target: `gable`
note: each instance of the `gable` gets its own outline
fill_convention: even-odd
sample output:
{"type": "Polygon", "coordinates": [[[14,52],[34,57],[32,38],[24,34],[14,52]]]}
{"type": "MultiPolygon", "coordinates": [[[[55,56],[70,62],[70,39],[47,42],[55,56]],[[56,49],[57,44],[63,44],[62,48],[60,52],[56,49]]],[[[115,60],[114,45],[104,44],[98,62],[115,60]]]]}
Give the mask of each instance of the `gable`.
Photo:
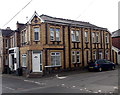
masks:
{"type": "Polygon", "coordinates": [[[45,21],[42,20],[42,18],[40,18],[38,14],[35,12],[29,21],[30,24],[39,24],[45,21]]]}

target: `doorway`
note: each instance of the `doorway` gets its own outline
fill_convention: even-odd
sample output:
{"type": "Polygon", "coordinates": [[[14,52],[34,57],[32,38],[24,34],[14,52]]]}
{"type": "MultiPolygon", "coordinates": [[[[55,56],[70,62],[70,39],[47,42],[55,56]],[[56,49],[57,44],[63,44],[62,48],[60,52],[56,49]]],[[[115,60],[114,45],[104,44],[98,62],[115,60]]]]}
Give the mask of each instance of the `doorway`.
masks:
{"type": "Polygon", "coordinates": [[[42,53],[40,52],[34,52],[33,50],[32,59],[32,71],[35,72],[42,72],[42,53]]]}

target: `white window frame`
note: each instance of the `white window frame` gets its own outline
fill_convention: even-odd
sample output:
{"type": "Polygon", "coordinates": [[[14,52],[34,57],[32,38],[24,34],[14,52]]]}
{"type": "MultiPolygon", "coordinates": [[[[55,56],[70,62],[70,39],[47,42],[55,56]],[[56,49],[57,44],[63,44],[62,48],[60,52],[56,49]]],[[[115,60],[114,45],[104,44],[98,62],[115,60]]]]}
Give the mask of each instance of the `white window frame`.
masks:
{"type": "Polygon", "coordinates": [[[76,52],[74,51],[72,51],[72,63],[76,63],[76,52]],[[74,56],[74,60],[73,62],[73,58],[74,56]]]}
{"type": "Polygon", "coordinates": [[[93,55],[95,60],[97,59],[96,53],[97,55],[96,51],[93,51],[93,55]]]}
{"type": "Polygon", "coordinates": [[[88,42],[88,32],[87,31],[83,32],[85,33],[85,42],[88,42]]]}
{"type": "Polygon", "coordinates": [[[103,54],[102,51],[99,51],[99,59],[104,59],[103,58],[103,54]],[[101,58],[100,57],[101,55],[101,58]]]}
{"type": "Polygon", "coordinates": [[[92,42],[95,43],[96,42],[95,37],[95,32],[92,32],[92,42]]]}
{"type": "Polygon", "coordinates": [[[105,53],[105,58],[108,59],[108,50],[106,50],[105,53]],[[107,54],[107,58],[106,56],[107,54]]]}
{"type": "Polygon", "coordinates": [[[55,59],[54,58],[55,62],[54,65],[53,65],[51,61],[53,60],[49,61],[51,62],[51,66],[57,66],[61,66],[61,54],[60,52],[51,52],[51,58],[54,57],[55,59]],[[60,63],[59,65],[57,65],[57,61],[56,57],[58,57],[59,55],[59,59],[60,63]],[[53,54],[55,55],[52,55],[53,54]],[[57,56],[57,54],[58,54],[58,55],[57,56]]]}
{"type": "Polygon", "coordinates": [[[26,67],[26,54],[22,54],[22,67],[26,67]],[[23,62],[23,58],[25,58],[25,63],[23,62]]]}
{"type": "Polygon", "coordinates": [[[39,41],[40,39],[40,33],[39,35],[40,31],[40,28],[38,27],[34,27],[34,36],[34,41],[39,41]],[[35,33],[38,33],[37,37],[39,38],[37,40],[35,37],[36,37],[35,33]],[[38,29],[38,31],[35,30],[36,29],[38,29]]]}
{"type": "Polygon", "coordinates": [[[50,37],[50,41],[54,41],[55,39],[54,34],[55,36],[54,29],[53,27],[50,27],[50,37]],[[52,28],[54,30],[51,31],[52,28]],[[52,37],[52,38],[51,39],[51,37],[52,37]]]}
{"type": "Polygon", "coordinates": [[[99,33],[96,33],[96,43],[99,43],[99,33]]]}
{"type": "Polygon", "coordinates": [[[7,39],[5,39],[5,47],[8,48],[9,40],[7,39]]]}
{"type": "Polygon", "coordinates": [[[106,33],[105,38],[106,43],[109,43],[109,37],[108,33],[106,33]]]}
{"type": "Polygon", "coordinates": [[[8,56],[6,56],[6,60],[5,65],[8,65],[8,56]]]}
{"type": "Polygon", "coordinates": [[[60,41],[60,28],[56,28],[56,41],[60,41]],[[57,29],[59,30],[58,32],[57,29]],[[57,38],[59,38],[57,39],[57,38]],[[57,37],[58,36],[58,37],[57,37]]]}
{"type": "Polygon", "coordinates": [[[73,30],[72,29],[71,34],[72,41],[76,41],[75,31],[73,30]]]}
{"type": "Polygon", "coordinates": [[[80,63],[80,51],[76,51],[76,63],[80,63]],[[79,62],[77,62],[77,58],[79,56],[79,62]],[[79,52],[79,53],[78,53],[79,52]],[[78,53],[78,54],[77,53],[78,53]]]}
{"type": "Polygon", "coordinates": [[[79,42],[81,40],[79,39],[80,31],[79,30],[76,30],[76,41],[79,42]],[[78,39],[77,40],[77,38],[78,38],[78,39]]]}

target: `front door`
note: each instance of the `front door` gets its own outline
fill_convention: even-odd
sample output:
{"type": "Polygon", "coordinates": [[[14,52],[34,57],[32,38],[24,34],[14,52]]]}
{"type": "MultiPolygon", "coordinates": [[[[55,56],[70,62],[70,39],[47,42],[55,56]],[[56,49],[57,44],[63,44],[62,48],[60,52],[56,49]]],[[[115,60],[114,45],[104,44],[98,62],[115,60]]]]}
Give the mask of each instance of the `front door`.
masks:
{"type": "Polygon", "coordinates": [[[42,72],[42,54],[40,53],[33,53],[32,62],[32,71],[35,72],[42,72]]]}

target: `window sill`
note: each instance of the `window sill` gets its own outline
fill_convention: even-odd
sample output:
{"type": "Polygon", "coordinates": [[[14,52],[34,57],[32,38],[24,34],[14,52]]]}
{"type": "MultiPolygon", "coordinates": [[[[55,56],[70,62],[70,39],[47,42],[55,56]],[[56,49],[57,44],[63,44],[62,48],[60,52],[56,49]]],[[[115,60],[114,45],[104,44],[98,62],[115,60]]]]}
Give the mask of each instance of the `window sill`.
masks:
{"type": "Polygon", "coordinates": [[[39,42],[41,40],[34,40],[34,42],[39,42]]]}
{"type": "Polygon", "coordinates": [[[72,41],[72,43],[80,43],[80,41],[72,41]]]}
{"type": "Polygon", "coordinates": [[[45,68],[51,68],[54,67],[52,68],[57,67],[61,67],[61,65],[55,66],[49,65],[51,66],[45,66],[45,68]]]}
{"type": "Polygon", "coordinates": [[[62,42],[60,41],[49,41],[52,42],[62,42]]]}

